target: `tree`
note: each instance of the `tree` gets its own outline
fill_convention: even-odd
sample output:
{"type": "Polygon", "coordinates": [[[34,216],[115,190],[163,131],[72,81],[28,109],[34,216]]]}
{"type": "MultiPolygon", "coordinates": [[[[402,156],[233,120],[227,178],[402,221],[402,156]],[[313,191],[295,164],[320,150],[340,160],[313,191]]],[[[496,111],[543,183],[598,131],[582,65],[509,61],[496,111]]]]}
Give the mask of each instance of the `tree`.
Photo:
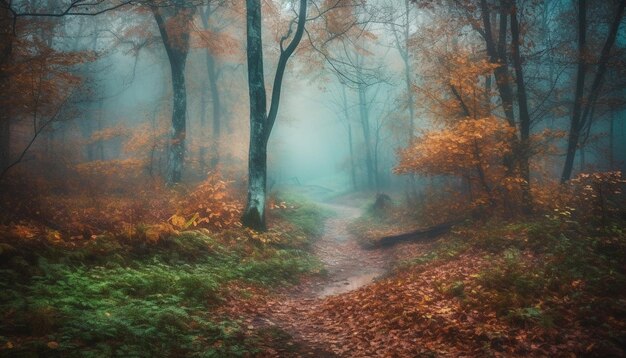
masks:
{"type": "Polygon", "coordinates": [[[187,112],[187,97],[185,79],[185,68],[190,46],[190,38],[189,27],[196,8],[187,8],[178,3],[166,8],[158,7],[152,7],[152,11],[158,27],[168,58],[171,70],[172,94],[172,119],[171,140],[169,145],[168,166],[166,179],[169,184],[174,184],[180,182],[184,165],[187,112]]]}
{"type": "Polygon", "coordinates": [[[410,30],[412,23],[415,19],[411,14],[412,7],[409,0],[404,0],[399,9],[395,6],[396,0],[389,5],[391,18],[387,21],[393,36],[395,47],[402,60],[404,81],[406,88],[406,106],[408,113],[408,139],[411,139],[415,131],[415,112],[412,64],[412,54],[410,46],[411,34],[410,30]],[[400,22],[394,22],[396,18],[400,22]]]}
{"type": "Polygon", "coordinates": [[[266,230],[266,220],[265,213],[267,182],[267,144],[277,116],[283,78],[288,60],[295,51],[303,36],[306,20],[307,0],[300,0],[299,5],[298,18],[291,21],[288,33],[280,39],[280,53],[273,83],[269,113],[267,109],[267,99],[263,61],[261,0],[246,0],[246,30],[248,76],[250,111],[250,130],[248,168],[248,188],[247,203],[242,218],[242,223],[246,226],[258,230],[266,230]],[[292,37],[293,24],[297,27],[292,37]],[[283,45],[291,38],[288,46],[283,45]]]}
{"type": "MultiPolygon", "coordinates": [[[[487,105],[491,102],[491,76],[495,78],[497,92],[502,108],[491,112],[504,118],[514,131],[511,137],[511,153],[504,159],[510,178],[518,177],[522,194],[520,202],[523,211],[529,213],[532,209],[531,186],[531,160],[533,153],[531,143],[532,129],[545,114],[548,100],[558,82],[558,76],[552,76],[548,79],[541,74],[529,76],[527,74],[532,63],[541,66],[541,54],[554,52],[554,48],[548,47],[543,50],[533,50],[536,43],[541,42],[544,35],[539,33],[538,24],[532,22],[532,16],[521,16],[526,13],[535,14],[546,11],[539,3],[524,3],[512,0],[500,0],[494,1],[480,0],[477,4],[455,0],[455,9],[460,10],[460,26],[471,26],[483,44],[487,59],[492,66],[492,72],[485,79],[487,105]]],[[[459,95],[453,92],[459,88],[451,88],[455,97],[459,100],[459,95]]],[[[470,43],[477,43],[473,38],[470,43]]]]}
{"type": "MultiPolygon", "coordinates": [[[[220,148],[219,143],[221,138],[222,124],[222,110],[220,94],[218,90],[218,78],[219,74],[216,68],[216,58],[207,45],[206,52],[206,63],[212,106],[212,125],[213,155],[209,167],[214,168],[218,165],[220,158],[220,148]]],[[[210,27],[209,22],[210,15],[215,11],[209,4],[204,11],[201,11],[201,17],[203,28],[208,31],[210,27]]],[[[205,109],[203,105],[203,112],[205,109]]]]}
{"type": "Polygon", "coordinates": [[[231,37],[228,33],[228,27],[235,23],[239,23],[239,15],[237,10],[233,12],[228,11],[230,7],[236,7],[225,0],[211,0],[200,12],[201,27],[196,27],[192,37],[196,39],[197,44],[192,47],[202,49],[206,55],[204,63],[207,75],[207,81],[202,83],[201,108],[201,124],[204,129],[207,121],[210,117],[211,145],[200,145],[200,156],[201,166],[205,169],[206,148],[210,148],[210,156],[208,166],[212,170],[217,167],[221,159],[222,153],[221,142],[224,129],[231,133],[233,129],[232,124],[227,121],[227,104],[225,104],[228,92],[225,87],[220,85],[229,56],[238,58],[244,55],[239,53],[240,45],[240,40],[231,37]],[[211,108],[210,114],[206,113],[209,104],[211,108]]]}
{"type": "Polygon", "coordinates": [[[81,81],[80,77],[73,73],[72,68],[85,62],[93,60],[93,56],[89,52],[73,51],[64,51],[52,45],[53,34],[58,23],[48,20],[15,23],[11,8],[0,7],[0,37],[2,41],[0,48],[0,90],[3,95],[0,99],[0,171],[0,177],[4,176],[9,169],[20,163],[33,144],[50,125],[61,118],[64,107],[81,81]],[[28,130],[32,128],[23,147],[18,148],[16,157],[11,158],[11,151],[20,145],[12,137],[12,125],[18,125],[28,130]]]}
{"type": "Polygon", "coordinates": [[[589,58],[590,54],[587,47],[587,5],[585,0],[578,0],[578,61],[576,79],[575,95],[570,125],[565,161],[561,178],[561,182],[563,183],[570,179],[572,172],[575,155],[580,142],[582,130],[587,126],[587,122],[590,121],[592,111],[599,97],[605,74],[607,70],[612,48],[616,40],[618,31],[622,21],[626,4],[626,0],[621,0],[617,6],[614,17],[609,29],[608,35],[597,61],[597,69],[590,88],[587,95],[585,97],[585,82],[589,67],[589,58]]]}

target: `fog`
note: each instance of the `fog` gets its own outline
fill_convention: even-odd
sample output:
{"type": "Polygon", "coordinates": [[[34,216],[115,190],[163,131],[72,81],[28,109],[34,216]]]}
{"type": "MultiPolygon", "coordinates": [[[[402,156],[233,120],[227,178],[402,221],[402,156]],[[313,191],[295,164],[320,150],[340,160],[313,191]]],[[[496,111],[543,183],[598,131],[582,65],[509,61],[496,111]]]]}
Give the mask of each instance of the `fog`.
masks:
{"type": "Polygon", "coordinates": [[[626,0],[0,0],[0,356],[36,357],[626,357],[626,265],[626,0]]]}
{"type": "MultiPolygon", "coordinates": [[[[58,79],[51,80],[48,107],[36,110],[35,129],[51,119],[34,141],[29,129],[33,113],[16,111],[9,125],[11,143],[4,162],[14,170],[38,170],[38,160],[50,164],[63,162],[66,167],[133,159],[140,162],[138,169],[152,179],[172,183],[168,170],[173,164],[171,144],[183,137],[178,183],[194,185],[209,173],[219,172],[243,186],[247,175],[250,129],[248,66],[246,58],[246,30],[241,3],[210,2],[187,7],[165,6],[161,14],[148,4],[138,4],[131,9],[103,11],[102,16],[20,17],[15,33],[26,39],[42,41],[65,62],[47,64],[58,79]],[[184,84],[173,83],[173,69],[183,67],[184,84]],[[183,107],[175,109],[180,97],[186,97],[183,107]],[[158,14],[165,20],[159,28],[158,14]]],[[[458,117],[459,103],[476,107],[477,89],[488,99],[478,105],[490,108],[488,113],[474,108],[465,115],[503,118],[521,128],[521,101],[502,97],[517,96],[520,89],[504,90],[497,85],[499,73],[485,74],[484,61],[501,61],[491,55],[479,60],[487,51],[481,33],[459,19],[463,9],[450,5],[413,6],[380,0],[312,15],[298,48],[286,63],[275,124],[269,136],[267,160],[268,187],[318,185],[334,192],[425,193],[434,179],[449,183],[455,173],[415,169],[412,174],[395,169],[401,161],[398,153],[415,140],[451,124],[450,118],[458,117]],[[462,66],[463,55],[476,67],[462,66]],[[512,102],[512,112],[506,112],[507,101],[512,102]]],[[[566,1],[550,1],[528,9],[535,12],[522,23],[530,30],[524,39],[521,69],[526,76],[529,137],[546,139],[541,150],[532,148],[529,179],[540,181],[558,179],[563,166],[575,100],[576,75],[574,27],[566,22],[573,10],[566,1]]],[[[577,150],[566,155],[574,172],[624,169],[624,121],[621,55],[626,41],[623,26],[617,28],[615,43],[607,59],[609,73],[593,85],[594,68],[582,89],[599,104],[583,114],[587,118],[577,150]]],[[[295,12],[294,2],[285,1],[276,6],[263,5],[263,57],[268,111],[281,50],[279,42],[295,12]]],[[[589,45],[599,52],[608,29],[608,7],[597,6],[590,8],[589,45]]],[[[23,0],[14,9],[37,9],[41,14],[60,10],[52,4],[35,5],[23,0]]],[[[516,77],[512,54],[508,54],[510,82],[516,77]]],[[[474,174],[461,174],[471,183],[474,174]]],[[[108,10],[104,1],[99,10],[108,10]]]]}

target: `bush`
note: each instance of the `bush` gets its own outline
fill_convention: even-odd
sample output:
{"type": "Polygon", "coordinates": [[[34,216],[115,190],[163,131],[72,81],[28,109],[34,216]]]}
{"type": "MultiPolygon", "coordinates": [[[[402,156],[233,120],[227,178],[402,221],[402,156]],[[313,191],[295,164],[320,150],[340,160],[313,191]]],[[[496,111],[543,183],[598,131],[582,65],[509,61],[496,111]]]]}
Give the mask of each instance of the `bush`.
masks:
{"type": "Polygon", "coordinates": [[[102,236],[81,247],[69,249],[34,239],[29,246],[14,242],[15,249],[3,256],[0,285],[0,354],[60,354],[64,356],[98,357],[107,356],[204,356],[213,357],[249,355],[254,352],[255,341],[244,334],[235,318],[215,316],[215,309],[223,303],[226,283],[238,281],[254,285],[273,285],[294,283],[302,273],[319,270],[319,264],[305,252],[289,248],[278,249],[271,246],[259,246],[245,239],[212,238],[201,232],[187,232],[155,242],[118,239],[102,236]]]}

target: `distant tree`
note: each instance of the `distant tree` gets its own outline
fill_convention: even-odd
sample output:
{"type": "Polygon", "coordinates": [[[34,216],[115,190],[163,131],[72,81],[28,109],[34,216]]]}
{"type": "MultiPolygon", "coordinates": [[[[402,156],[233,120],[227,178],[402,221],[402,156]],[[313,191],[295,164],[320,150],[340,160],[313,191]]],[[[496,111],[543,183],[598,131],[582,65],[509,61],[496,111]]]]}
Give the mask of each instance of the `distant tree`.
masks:
{"type": "MultiPolygon", "coordinates": [[[[212,158],[210,162],[210,167],[215,168],[218,164],[220,160],[220,148],[219,144],[223,125],[222,120],[223,109],[222,108],[222,102],[218,85],[219,73],[216,65],[217,59],[216,54],[211,51],[210,46],[206,46],[206,64],[212,108],[212,140],[213,144],[212,149],[212,158]]],[[[210,30],[209,20],[211,16],[215,11],[215,8],[209,4],[200,13],[202,24],[204,30],[210,30]]],[[[203,106],[202,110],[204,111],[205,107],[203,106]]]]}
{"type": "Polygon", "coordinates": [[[411,44],[411,28],[414,24],[415,19],[412,13],[413,7],[410,0],[399,1],[395,0],[390,2],[387,6],[390,13],[390,18],[386,22],[390,30],[393,37],[393,45],[396,49],[402,60],[403,66],[403,76],[405,88],[405,102],[408,115],[408,125],[407,136],[410,141],[415,131],[415,107],[413,77],[413,64],[411,44]]]}
{"type": "Polygon", "coordinates": [[[229,89],[220,83],[224,78],[226,70],[239,67],[239,59],[243,57],[241,41],[230,34],[229,27],[238,26],[243,16],[236,5],[226,0],[212,0],[204,7],[199,10],[200,26],[194,28],[192,35],[193,48],[199,48],[205,55],[206,81],[202,81],[202,91],[200,105],[201,116],[200,120],[203,130],[209,123],[211,136],[209,145],[200,144],[200,162],[204,172],[207,168],[214,170],[221,161],[223,148],[221,147],[224,131],[231,135],[233,127],[228,121],[227,111],[228,107],[225,103],[229,89]],[[227,65],[233,58],[237,62],[236,66],[227,65]],[[205,160],[207,156],[207,147],[210,151],[208,166],[205,160]],[[208,110],[210,106],[210,114],[208,110]]]}
{"type": "MultiPolygon", "coordinates": [[[[381,84],[387,80],[384,70],[384,61],[374,61],[368,60],[374,57],[370,49],[376,37],[370,29],[374,22],[375,15],[373,10],[367,7],[365,2],[360,0],[325,0],[325,6],[318,16],[323,17],[325,21],[307,30],[307,46],[312,49],[311,54],[322,60],[330,71],[339,82],[355,90],[357,97],[358,116],[356,116],[362,144],[359,148],[365,169],[366,185],[368,189],[376,189],[379,185],[379,172],[376,149],[380,133],[379,129],[372,121],[374,103],[381,84]]],[[[349,141],[351,141],[352,129],[348,120],[349,130],[349,141]]],[[[354,154],[351,154],[352,160],[354,164],[354,154]]]]}
{"type": "Polygon", "coordinates": [[[77,65],[94,59],[92,55],[85,51],[65,51],[54,46],[52,40],[58,23],[47,19],[36,21],[16,21],[11,9],[7,7],[0,7],[0,92],[0,109],[0,177],[4,176],[8,170],[18,164],[45,130],[50,129],[51,124],[62,117],[63,111],[74,90],[81,82],[80,77],[73,73],[72,68],[77,65]],[[28,131],[24,144],[21,148],[13,136],[12,127],[19,127],[28,131]]]}
{"type": "Polygon", "coordinates": [[[581,133],[591,119],[591,115],[601,93],[601,88],[608,68],[611,55],[624,14],[626,0],[620,0],[615,10],[613,19],[610,25],[607,36],[599,56],[595,61],[589,57],[593,56],[589,51],[587,37],[588,26],[587,15],[587,0],[578,0],[577,5],[578,15],[577,20],[578,46],[576,82],[574,100],[570,124],[565,161],[561,178],[561,182],[565,182],[571,178],[575,156],[581,140],[581,133]],[[595,62],[596,70],[590,88],[585,85],[586,78],[591,66],[595,62]]]}
{"type": "Polygon", "coordinates": [[[185,69],[190,47],[190,26],[196,7],[186,7],[181,4],[174,4],[174,6],[166,7],[151,7],[168,57],[171,70],[172,94],[172,120],[171,139],[169,147],[167,175],[166,179],[169,184],[180,183],[184,164],[187,112],[187,98],[185,76],[185,69]]]}

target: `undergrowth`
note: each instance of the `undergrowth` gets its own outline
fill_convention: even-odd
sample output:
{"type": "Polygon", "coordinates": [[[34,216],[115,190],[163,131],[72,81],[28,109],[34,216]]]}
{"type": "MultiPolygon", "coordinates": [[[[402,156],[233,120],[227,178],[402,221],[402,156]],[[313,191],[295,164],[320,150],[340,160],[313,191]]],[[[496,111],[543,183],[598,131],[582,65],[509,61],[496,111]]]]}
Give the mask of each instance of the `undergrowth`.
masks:
{"type": "Polygon", "coordinates": [[[366,202],[363,207],[363,214],[358,218],[349,224],[348,229],[354,236],[362,247],[370,249],[378,246],[379,241],[382,237],[404,233],[414,230],[422,226],[420,221],[416,219],[416,217],[412,211],[403,206],[396,205],[389,196],[380,193],[376,198],[366,202]]]}
{"type": "Polygon", "coordinates": [[[273,202],[270,207],[275,218],[289,222],[297,228],[306,236],[315,238],[321,236],[324,231],[324,221],[332,215],[332,211],[319,206],[302,196],[295,193],[287,192],[281,192],[274,195],[273,202]]]}
{"type": "Polygon", "coordinates": [[[268,287],[296,283],[302,274],[320,271],[320,264],[304,250],[303,234],[322,226],[323,216],[316,216],[315,226],[309,222],[313,219],[299,220],[308,214],[304,209],[291,217],[285,215],[282,220],[295,220],[281,224],[294,228],[292,232],[257,233],[239,229],[215,233],[204,230],[181,232],[156,240],[101,235],[88,240],[60,241],[47,237],[24,239],[5,237],[0,245],[0,356],[47,356],[54,355],[84,357],[122,356],[126,357],[181,356],[214,357],[251,355],[256,351],[257,338],[248,334],[237,317],[218,316],[215,310],[233,294],[243,294],[254,287],[268,287]]]}
{"type": "Polygon", "coordinates": [[[475,304],[490,302],[496,309],[497,314],[517,324],[538,324],[550,327],[574,312],[562,309],[563,299],[570,303],[578,318],[594,326],[603,324],[601,317],[607,317],[624,309],[619,307],[626,291],[626,271],[623,265],[626,260],[626,234],[617,223],[605,227],[581,225],[574,221],[551,218],[547,218],[523,223],[514,223],[498,227],[493,227],[484,235],[477,235],[475,246],[487,251],[487,257],[495,264],[479,273],[478,282],[483,288],[475,298],[475,304]],[[595,306],[600,302],[604,303],[600,306],[595,306]]]}
{"type": "Polygon", "coordinates": [[[624,302],[626,295],[626,235],[624,225],[616,220],[605,225],[583,225],[571,219],[549,216],[523,221],[502,222],[497,220],[468,223],[459,226],[434,244],[432,250],[400,263],[399,270],[419,270],[426,265],[454,261],[461,255],[477,256],[482,262],[490,262],[486,267],[476,268],[472,275],[434,283],[438,290],[447,296],[457,298],[467,311],[493,312],[500,321],[519,328],[553,330],[562,327],[580,327],[596,341],[589,351],[604,356],[622,352],[621,346],[626,342],[626,326],[622,323],[626,313],[624,302]]]}

